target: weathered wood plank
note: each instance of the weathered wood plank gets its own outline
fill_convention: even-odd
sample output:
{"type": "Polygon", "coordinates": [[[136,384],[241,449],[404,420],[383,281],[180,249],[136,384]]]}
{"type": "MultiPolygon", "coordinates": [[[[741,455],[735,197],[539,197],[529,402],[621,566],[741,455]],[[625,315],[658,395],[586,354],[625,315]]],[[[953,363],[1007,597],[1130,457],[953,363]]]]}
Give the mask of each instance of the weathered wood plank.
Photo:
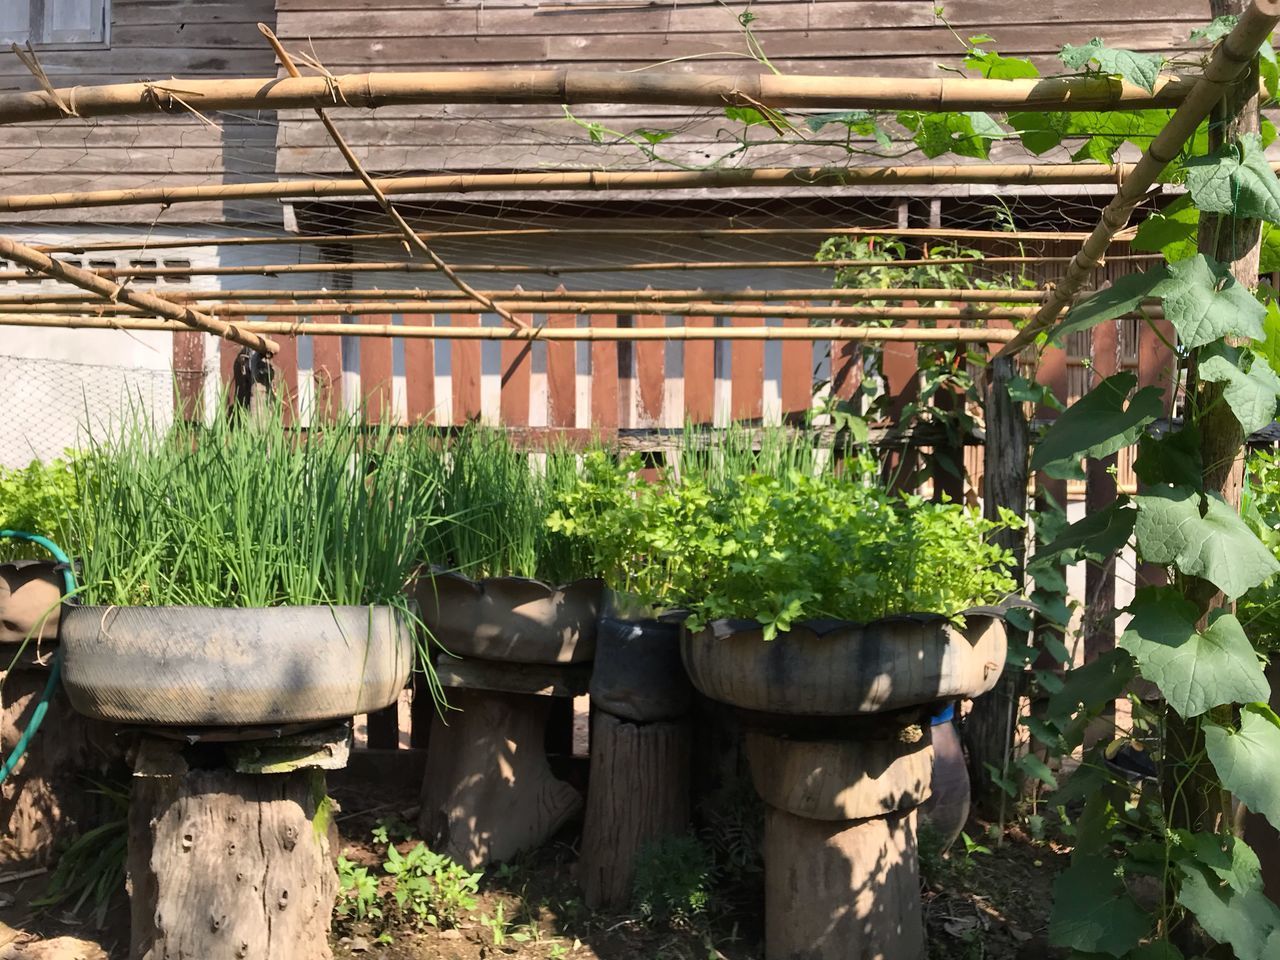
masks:
{"type": "MultiPolygon", "coordinates": [[[[687,341],[683,344],[684,354],[684,411],[686,419],[696,424],[711,424],[714,414],[715,366],[715,351],[716,345],[714,341],[687,341]]],[[[686,321],[689,326],[712,327],[715,321],[713,317],[689,317],[686,321]]]]}
{"type": "MultiPolygon", "coordinates": [[[[731,350],[731,416],[736,420],[759,421],[763,412],[763,385],[765,346],[763,341],[742,341],[728,344],[731,350]]],[[[736,317],[732,319],[732,326],[745,326],[748,318],[736,317]]],[[[758,325],[760,320],[750,317],[758,325]]]]}
{"type": "MultiPolygon", "coordinates": [[[[381,423],[394,417],[391,395],[393,351],[393,342],[390,337],[363,338],[360,347],[361,403],[365,420],[370,423],[381,423]]],[[[381,324],[391,324],[391,315],[371,316],[371,322],[381,324]]]]}
{"type": "MultiPolygon", "coordinates": [[[[573,427],[576,422],[576,360],[577,344],[570,342],[547,342],[548,425],[552,427],[573,427]]],[[[547,317],[547,326],[555,328],[573,328],[576,324],[576,316],[569,314],[552,314],[547,317]]]]}
{"type": "MultiPolygon", "coordinates": [[[[618,342],[596,342],[591,344],[591,423],[602,431],[614,430],[619,426],[618,409],[619,374],[618,367],[618,342]]],[[[617,318],[613,315],[591,315],[592,326],[605,328],[617,326],[617,318]]]]}
{"type": "MultiPolygon", "coordinates": [[[[455,425],[477,420],[481,413],[481,344],[477,341],[463,341],[451,343],[452,418],[455,425]]],[[[452,314],[451,318],[452,326],[480,326],[480,317],[475,314],[452,314]]]]}
{"type": "MultiPolygon", "coordinates": [[[[435,388],[434,343],[430,340],[417,338],[405,340],[405,365],[407,409],[407,417],[410,424],[433,416],[436,405],[435,388]]],[[[405,314],[402,319],[406,325],[431,326],[434,322],[434,316],[427,314],[405,314]]],[[[415,731],[418,722],[415,717],[415,731]]]]}

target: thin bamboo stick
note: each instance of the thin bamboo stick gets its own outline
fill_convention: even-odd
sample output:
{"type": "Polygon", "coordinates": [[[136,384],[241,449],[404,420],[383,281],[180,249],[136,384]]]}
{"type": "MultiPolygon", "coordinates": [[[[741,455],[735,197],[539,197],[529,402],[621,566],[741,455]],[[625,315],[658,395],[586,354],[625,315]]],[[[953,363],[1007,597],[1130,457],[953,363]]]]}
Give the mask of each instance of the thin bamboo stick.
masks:
{"type": "Polygon", "coordinates": [[[173,303],[155,295],[117,284],[93,272],[68,265],[6,237],[0,237],[0,257],[23,265],[41,275],[88,290],[111,302],[123,302],[157,315],[218,336],[268,355],[276,353],[279,346],[273,341],[243,328],[211,317],[189,306],[173,303]]]}
{"type": "Polygon", "coordinates": [[[1092,110],[1168,107],[1181,102],[1192,82],[1172,75],[1158,79],[1154,93],[1103,76],[1016,80],[946,77],[919,79],[786,75],[664,74],[555,69],[365,73],[328,77],[285,78],[189,79],[74,87],[0,95],[0,124],[65,119],[64,102],[80,118],[165,112],[299,109],[321,107],[373,108],[409,104],[654,104],[722,108],[727,105],[784,108],[906,110],[1092,110]]]}
{"type": "Polygon", "coordinates": [[[1000,356],[1012,354],[1033,341],[1039,332],[1048,328],[1081,291],[1103,258],[1114,236],[1127,225],[1134,210],[1167,166],[1175,160],[1184,146],[1228,89],[1245,71],[1280,20],[1280,0],[1252,0],[1230,32],[1217,47],[1203,74],[1167,123],[1148,145],[1141,159],[1122,181],[1116,195],[1102,212],[1098,223],[1068,266],[1061,280],[1050,290],[1044,303],[1032,321],[1002,349],[1000,356]]]}
{"type": "MultiPolygon", "coordinates": [[[[510,301],[500,301],[508,311],[528,313],[616,314],[642,311],[670,316],[706,316],[788,318],[908,319],[925,321],[977,319],[1024,321],[1035,313],[1035,307],[915,307],[805,306],[705,302],[625,301],[510,301]]],[[[459,311],[457,301],[389,301],[368,303],[250,304],[229,303],[203,306],[205,311],[214,317],[253,316],[361,316],[394,313],[449,313],[459,311]]],[[[67,313],[67,304],[29,304],[5,307],[9,314],[54,315],[67,313]]],[[[146,313],[131,307],[93,307],[92,316],[138,316],[146,313]]]]}
{"type": "MultiPolygon", "coordinates": [[[[431,231],[418,231],[418,236],[428,241],[445,241],[526,237],[664,237],[710,239],[720,237],[765,236],[875,236],[941,239],[987,240],[1011,243],[1083,240],[1088,234],[1081,231],[1052,231],[1042,230],[1012,231],[948,228],[910,228],[867,226],[834,225],[827,227],[655,228],[606,227],[598,228],[547,227],[541,228],[507,228],[431,231]]],[[[102,251],[136,251],[141,254],[153,251],[205,246],[344,245],[400,240],[402,234],[397,231],[324,235],[293,234],[278,236],[246,236],[127,240],[34,245],[40,252],[78,254],[102,251]]]]}
{"type": "MultiPolygon", "coordinates": [[[[470,263],[453,265],[456,271],[477,273],[528,274],[554,276],[577,273],[595,273],[748,269],[832,269],[965,264],[980,265],[1067,262],[1071,257],[1047,257],[1031,255],[887,260],[844,260],[818,261],[813,259],[761,261],[668,261],[547,266],[527,264],[470,263]]],[[[312,263],[218,266],[104,268],[96,272],[103,276],[144,278],[201,276],[274,275],[304,273],[343,273],[382,272],[437,273],[436,265],[412,261],[385,261],[342,263],[324,261],[312,263]]],[[[1114,262],[1161,260],[1161,254],[1130,254],[1109,258],[1114,262]]],[[[25,271],[0,271],[0,280],[20,280],[30,278],[25,271]]]]}
{"type": "MultiPolygon", "coordinates": [[[[657,302],[817,300],[823,301],[908,300],[1041,303],[1044,293],[1039,289],[897,288],[876,289],[822,288],[669,290],[665,289],[625,290],[526,291],[518,288],[482,290],[487,295],[504,301],[517,300],[539,303],[568,299],[584,301],[624,301],[631,305],[657,302]]],[[[233,298],[237,301],[254,300],[286,300],[301,301],[311,298],[343,298],[339,303],[369,300],[387,301],[401,299],[413,304],[413,309],[421,313],[423,301],[462,299],[464,295],[455,290],[393,289],[355,289],[333,290],[321,288],[285,290],[272,289],[194,290],[165,289],[166,298],[174,301],[210,304],[233,298]]],[[[92,294],[41,292],[37,293],[0,294],[0,305],[55,304],[73,305],[96,299],[92,294]]],[[[449,309],[456,310],[458,305],[451,303],[449,309]]]]}
{"type": "MultiPolygon", "coordinates": [[[[780,187],[828,187],[868,185],[995,184],[1064,185],[1112,184],[1131,175],[1133,164],[1013,164],[971,163],[967,164],[780,168],[716,168],[704,170],[560,171],[475,174],[445,174],[377,179],[375,183],[385,195],[454,194],[515,192],[718,189],[774,189],[780,187]]],[[[367,189],[360,179],[321,179],[154,187],[0,196],[0,212],[25,212],[74,208],[264,199],[331,198],[360,199],[367,189]]]]}
{"type": "MultiPolygon", "coordinates": [[[[805,340],[997,343],[1009,340],[1016,332],[1010,329],[946,327],[942,328],[916,328],[864,326],[778,327],[646,327],[626,328],[522,327],[455,327],[379,324],[311,323],[271,321],[248,321],[238,327],[247,332],[285,336],[295,335],[377,337],[444,340],[541,340],[576,341],[805,340]]],[[[163,320],[0,313],[0,325],[70,329],[173,330],[173,324],[163,320]]]]}
{"type": "MultiPolygon", "coordinates": [[[[409,248],[422,254],[462,292],[488,310],[496,313],[513,326],[527,325],[505,308],[479,293],[458,275],[413,229],[395,208],[365,169],[324,109],[316,106],[315,113],[350,168],[360,179],[385,215],[391,219],[409,248]]],[[[295,79],[301,76],[293,61],[273,32],[260,21],[256,26],[272,47],[287,73],[295,79]]],[[[326,71],[326,79],[331,79],[326,71]]]]}

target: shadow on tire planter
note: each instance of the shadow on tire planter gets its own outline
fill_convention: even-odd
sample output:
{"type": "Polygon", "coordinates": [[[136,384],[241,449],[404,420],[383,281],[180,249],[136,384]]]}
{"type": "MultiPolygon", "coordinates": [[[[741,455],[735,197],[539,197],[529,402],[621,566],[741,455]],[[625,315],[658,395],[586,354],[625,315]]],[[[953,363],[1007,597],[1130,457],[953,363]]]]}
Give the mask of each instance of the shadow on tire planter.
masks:
{"type": "Polygon", "coordinates": [[[475,580],[457,573],[438,571],[420,576],[413,593],[428,631],[445,650],[457,656],[518,663],[565,664],[591,661],[595,655],[596,629],[604,588],[602,579],[584,578],[559,586],[523,577],[498,577],[475,580]]]}
{"type": "Polygon", "coordinates": [[[412,626],[391,607],[319,606],[256,608],[66,606],[62,611],[63,682],[74,709],[91,718],[129,724],[188,726],[239,726],[313,722],[347,717],[379,709],[396,701],[410,674],[415,654],[412,626]]]}

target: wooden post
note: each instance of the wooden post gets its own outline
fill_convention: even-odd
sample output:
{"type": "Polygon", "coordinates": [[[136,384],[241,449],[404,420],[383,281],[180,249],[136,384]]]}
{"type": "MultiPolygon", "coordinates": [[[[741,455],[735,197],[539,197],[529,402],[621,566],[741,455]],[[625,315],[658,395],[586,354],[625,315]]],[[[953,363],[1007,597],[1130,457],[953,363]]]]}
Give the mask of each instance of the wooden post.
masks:
{"type": "MultiPolygon", "coordinates": [[[[1021,517],[1026,517],[1029,461],[1029,428],[1020,404],[1011,398],[1007,389],[1016,372],[1014,357],[993,358],[986,400],[986,426],[983,503],[985,517],[996,518],[1002,507],[1021,517]]],[[[1006,667],[999,683],[990,692],[975,699],[962,731],[968,748],[975,807],[988,816],[999,816],[1005,794],[993,783],[987,764],[1004,774],[1011,754],[1023,671],[1006,667]]],[[[996,540],[1014,555],[1013,578],[1021,589],[1025,559],[1025,531],[1004,529],[995,533],[996,540]]],[[[1015,652],[1028,644],[1027,634],[1009,625],[1009,648],[1015,652]]]]}
{"type": "Polygon", "coordinates": [[[323,771],[308,768],[279,773],[242,773],[227,765],[210,768],[191,767],[183,757],[180,742],[143,738],[139,745],[130,804],[128,870],[131,905],[131,958],[135,959],[223,957],[247,960],[330,960],[329,923],[339,881],[331,857],[330,818],[323,771]]]}

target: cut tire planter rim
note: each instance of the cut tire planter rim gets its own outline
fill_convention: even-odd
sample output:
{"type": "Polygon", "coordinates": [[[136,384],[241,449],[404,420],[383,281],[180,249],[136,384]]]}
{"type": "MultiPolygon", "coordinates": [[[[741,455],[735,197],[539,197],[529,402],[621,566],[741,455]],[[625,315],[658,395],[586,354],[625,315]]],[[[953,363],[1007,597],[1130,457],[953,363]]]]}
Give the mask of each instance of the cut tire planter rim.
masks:
{"type": "Polygon", "coordinates": [[[314,606],[259,608],[160,607],[112,607],[67,605],[62,614],[63,681],[73,708],[92,718],[121,723],[166,726],[252,726],[338,719],[376,710],[396,702],[410,674],[414,657],[414,632],[398,611],[390,607],[314,606]]]}
{"type": "Polygon", "coordinates": [[[595,657],[597,626],[604,594],[603,580],[587,577],[558,586],[524,577],[495,577],[476,580],[457,573],[437,570],[420,576],[414,591],[423,621],[433,638],[447,651],[457,656],[521,663],[561,664],[587,662],[595,657]]]}
{"type": "Polygon", "coordinates": [[[764,642],[759,622],[716,620],[697,633],[685,632],[681,646],[683,661],[693,685],[706,697],[743,709],[780,715],[846,717],[883,712],[942,700],[977,696],[995,686],[1005,663],[1006,628],[999,608],[976,608],[966,612],[963,630],[939,615],[897,616],[864,623],[827,620],[801,622],[773,641],[764,642]]]}

